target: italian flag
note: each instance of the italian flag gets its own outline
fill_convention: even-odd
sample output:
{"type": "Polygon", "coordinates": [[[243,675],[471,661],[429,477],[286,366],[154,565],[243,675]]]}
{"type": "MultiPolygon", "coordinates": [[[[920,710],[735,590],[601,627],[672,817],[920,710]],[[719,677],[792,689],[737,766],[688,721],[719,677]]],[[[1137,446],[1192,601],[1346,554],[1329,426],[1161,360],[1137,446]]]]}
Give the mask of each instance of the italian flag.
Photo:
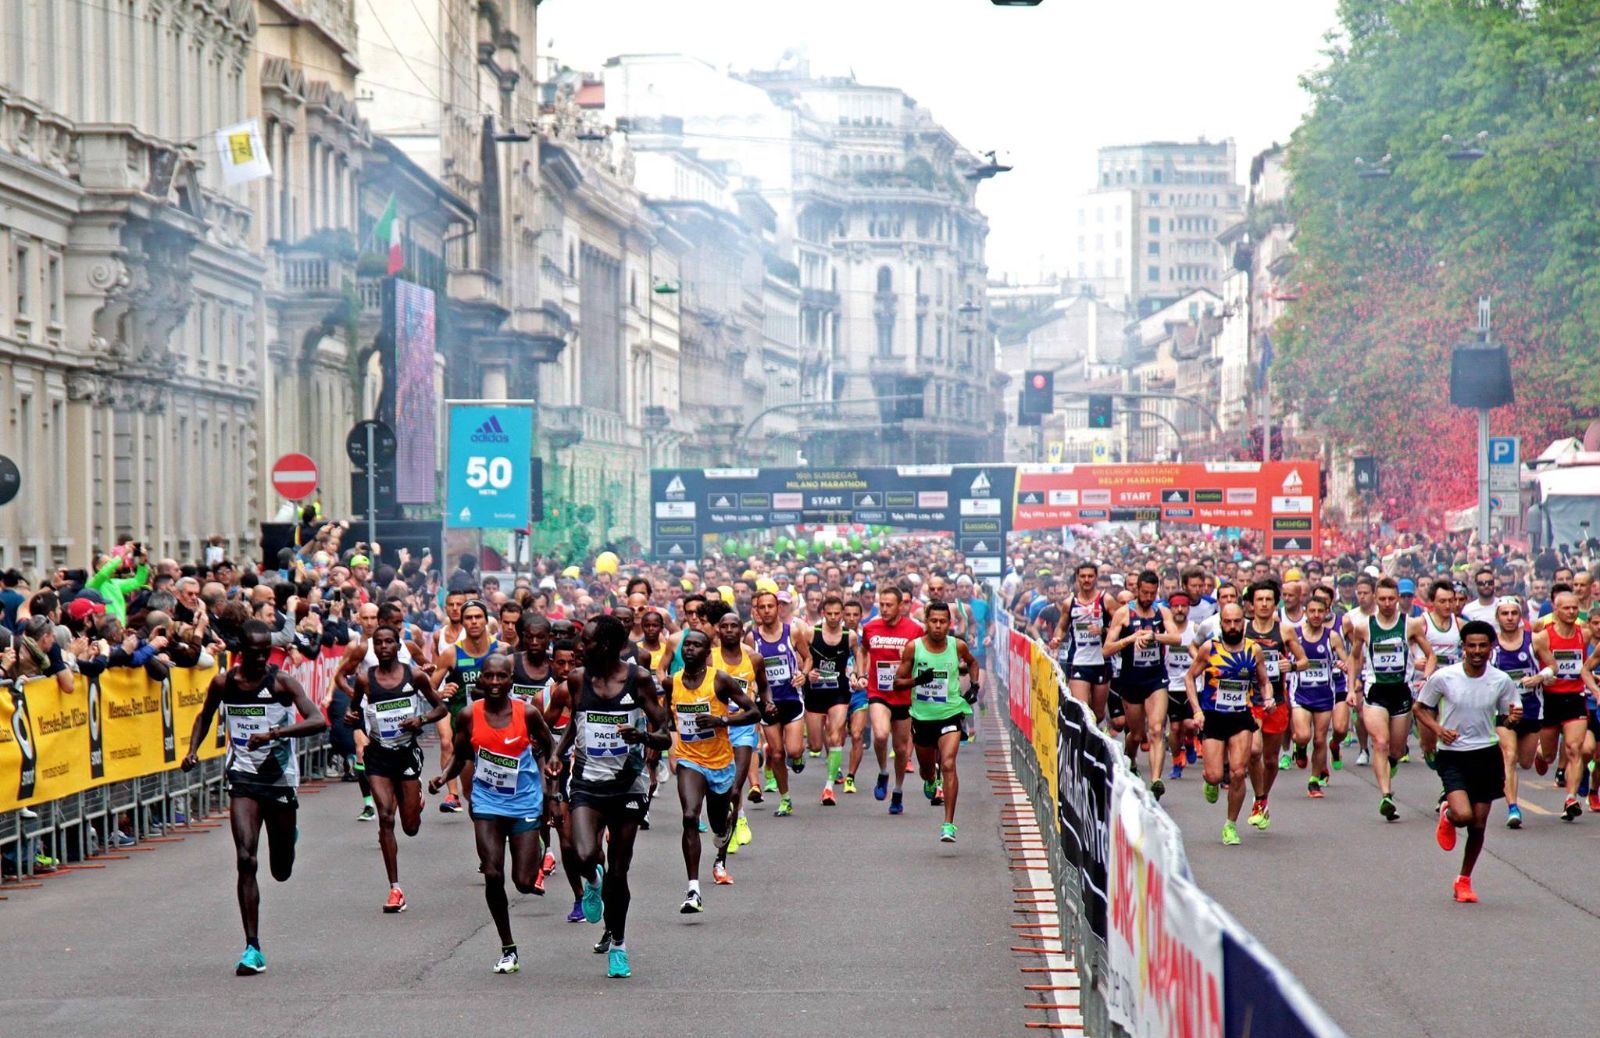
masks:
{"type": "Polygon", "coordinates": [[[391,276],[397,274],[403,267],[403,258],[400,231],[397,219],[397,206],[395,196],[391,193],[385,208],[375,229],[374,236],[378,243],[387,247],[388,254],[386,274],[391,276]]]}

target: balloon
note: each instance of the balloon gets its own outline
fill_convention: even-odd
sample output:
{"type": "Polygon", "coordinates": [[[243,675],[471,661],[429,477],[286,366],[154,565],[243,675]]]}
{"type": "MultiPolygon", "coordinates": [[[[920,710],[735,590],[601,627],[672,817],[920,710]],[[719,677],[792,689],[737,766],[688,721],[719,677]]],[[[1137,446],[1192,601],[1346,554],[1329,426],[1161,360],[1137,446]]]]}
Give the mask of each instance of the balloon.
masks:
{"type": "Polygon", "coordinates": [[[861,537],[857,534],[850,536],[848,543],[850,549],[854,551],[859,551],[863,542],[861,537]]]}
{"type": "Polygon", "coordinates": [[[596,573],[605,573],[616,574],[619,566],[619,558],[614,552],[606,551],[601,553],[595,558],[594,569],[596,573]]]}

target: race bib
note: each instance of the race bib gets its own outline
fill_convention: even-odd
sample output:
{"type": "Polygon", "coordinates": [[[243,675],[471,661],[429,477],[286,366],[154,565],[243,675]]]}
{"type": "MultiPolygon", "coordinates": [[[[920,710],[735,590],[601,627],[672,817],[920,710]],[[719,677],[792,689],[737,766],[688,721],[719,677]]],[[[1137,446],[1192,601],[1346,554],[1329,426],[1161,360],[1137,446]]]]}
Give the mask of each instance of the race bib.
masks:
{"type": "Polygon", "coordinates": [[[1519,683],[1527,677],[1530,672],[1525,669],[1513,669],[1504,671],[1508,678],[1515,683],[1519,683]]]}
{"type": "Polygon", "coordinates": [[[697,721],[699,717],[710,716],[711,711],[710,702],[697,702],[675,704],[675,711],[677,719],[677,730],[680,739],[685,742],[694,742],[708,740],[715,736],[716,728],[699,728],[697,721]]]}
{"type": "Polygon", "coordinates": [[[251,735],[267,732],[272,726],[265,707],[247,706],[228,707],[227,724],[231,746],[232,760],[230,766],[253,774],[260,763],[266,760],[272,744],[267,743],[252,751],[248,745],[251,735]]]}
{"type": "Polygon", "coordinates": [[[1148,667],[1158,665],[1161,660],[1161,646],[1153,641],[1149,646],[1142,648],[1136,646],[1133,651],[1132,660],[1134,665],[1140,667],[1148,667]]]}
{"type": "Polygon", "coordinates": [[[1277,679],[1280,675],[1280,653],[1274,650],[1268,649],[1264,649],[1263,654],[1266,665],[1267,674],[1270,679],[1277,679]]]}
{"type": "Polygon", "coordinates": [[[1581,650],[1571,649],[1557,649],[1551,651],[1555,661],[1555,676],[1564,679],[1576,679],[1581,677],[1583,657],[1581,650]]]}
{"type": "Polygon", "coordinates": [[[1218,679],[1215,700],[1217,706],[1229,709],[1242,709],[1247,705],[1252,683],[1243,679],[1218,679]]]}
{"type": "Polygon", "coordinates": [[[791,679],[792,671],[787,656],[780,655],[772,657],[765,657],[764,662],[767,679],[769,686],[787,682],[791,679]]]}
{"type": "Polygon", "coordinates": [[[877,691],[886,692],[892,691],[894,678],[898,670],[898,663],[881,661],[876,664],[877,691]]]}
{"type": "Polygon", "coordinates": [[[1096,640],[1099,634],[1099,625],[1091,620],[1087,619],[1078,619],[1073,622],[1073,630],[1075,641],[1082,642],[1096,640]]]}
{"type": "Polygon", "coordinates": [[[377,730],[376,737],[385,740],[396,740],[402,736],[401,723],[416,714],[415,700],[410,697],[399,699],[389,700],[373,704],[377,730]]]}
{"type": "Polygon", "coordinates": [[[919,701],[929,703],[944,703],[948,701],[948,678],[945,674],[936,672],[936,676],[926,684],[916,687],[915,698],[919,701]]]}
{"type": "Polygon", "coordinates": [[[476,758],[474,776],[475,781],[499,792],[510,794],[516,791],[519,769],[519,763],[517,758],[495,753],[479,747],[476,758]]]}
{"type": "Polygon", "coordinates": [[[1403,644],[1391,641],[1373,645],[1372,652],[1372,662],[1374,669],[1388,671],[1398,671],[1403,669],[1405,665],[1403,644]]]}
{"type": "Polygon", "coordinates": [[[629,748],[618,732],[619,727],[628,723],[630,717],[626,714],[605,714],[587,713],[583,730],[585,754],[592,758],[626,756],[629,748]]]}
{"type": "Polygon", "coordinates": [[[1301,674],[1300,681],[1302,685],[1324,685],[1329,683],[1331,679],[1331,667],[1329,661],[1323,660],[1310,660],[1307,667],[1301,674]]]}
{"type": "Polygon", "coordinates": [[[1436,659],[1440,666],[1452,665],[1461,661],[1458,647],[1454,646],[1449,647],[1442,647],[1435,650],[1436,659]]]}
{"type": "Polygon", "coordinates": [[[812,684],[815,689],[833,689],[838,687],[839,683],[838,664],[836,660],[828,659],[819,659],[817,666],[818,680],[812,684]]]}
{"type": "Polygon", "coordinates": [[[1168,668],[1180,675],[1191,667],[1193,662],[1192,653],[1185,649],[1169,649],[1167,656],[1168,668]]]}

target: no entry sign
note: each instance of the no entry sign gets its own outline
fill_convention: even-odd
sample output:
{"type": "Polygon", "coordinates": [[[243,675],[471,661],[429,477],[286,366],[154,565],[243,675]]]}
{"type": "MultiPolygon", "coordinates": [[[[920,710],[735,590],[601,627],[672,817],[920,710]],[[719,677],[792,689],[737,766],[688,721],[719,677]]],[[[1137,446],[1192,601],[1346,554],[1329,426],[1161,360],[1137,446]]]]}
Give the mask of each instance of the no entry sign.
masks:
{"type": "Polygon", "coordinates": [[[290,453],[282,456],[274,464],[271,471],[272,484],[277,493],[290,500],[299,501],[310,495],[318,487],[319,477],[317,466],[309,456],[298,453],[290,453]]]}

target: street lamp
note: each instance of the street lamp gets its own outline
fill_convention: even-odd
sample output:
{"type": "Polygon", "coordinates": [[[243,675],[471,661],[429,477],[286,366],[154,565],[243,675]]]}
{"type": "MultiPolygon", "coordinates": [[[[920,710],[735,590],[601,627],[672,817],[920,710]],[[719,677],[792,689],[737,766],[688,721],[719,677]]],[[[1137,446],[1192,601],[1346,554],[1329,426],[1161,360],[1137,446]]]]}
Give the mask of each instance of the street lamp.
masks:
{"type": "Polygon", "coordinates": [[[1388,178],[1393,174],[1390,168],[1392,157],[1391,153],[1385,153],[1382,157],[1371,163],[1359,156],[1354,161],[1357,171],[1357,176],[1364,179],[1388,178]]]}
{"type": "MultiPolygon", "coordinates": [[[[1483,146],[1489,137],[1488,131],[1480,131],[1468,142],[1463,142],[1448,153],[1447,157],[1452,161],[1465,162],[1471,162],[1486,157],[1487,153],[1483,146]]],[[[1442,138],[1442,143],[1449,145],[1457,143],[1451,134],[1444,134],[1442,138]]]]}

